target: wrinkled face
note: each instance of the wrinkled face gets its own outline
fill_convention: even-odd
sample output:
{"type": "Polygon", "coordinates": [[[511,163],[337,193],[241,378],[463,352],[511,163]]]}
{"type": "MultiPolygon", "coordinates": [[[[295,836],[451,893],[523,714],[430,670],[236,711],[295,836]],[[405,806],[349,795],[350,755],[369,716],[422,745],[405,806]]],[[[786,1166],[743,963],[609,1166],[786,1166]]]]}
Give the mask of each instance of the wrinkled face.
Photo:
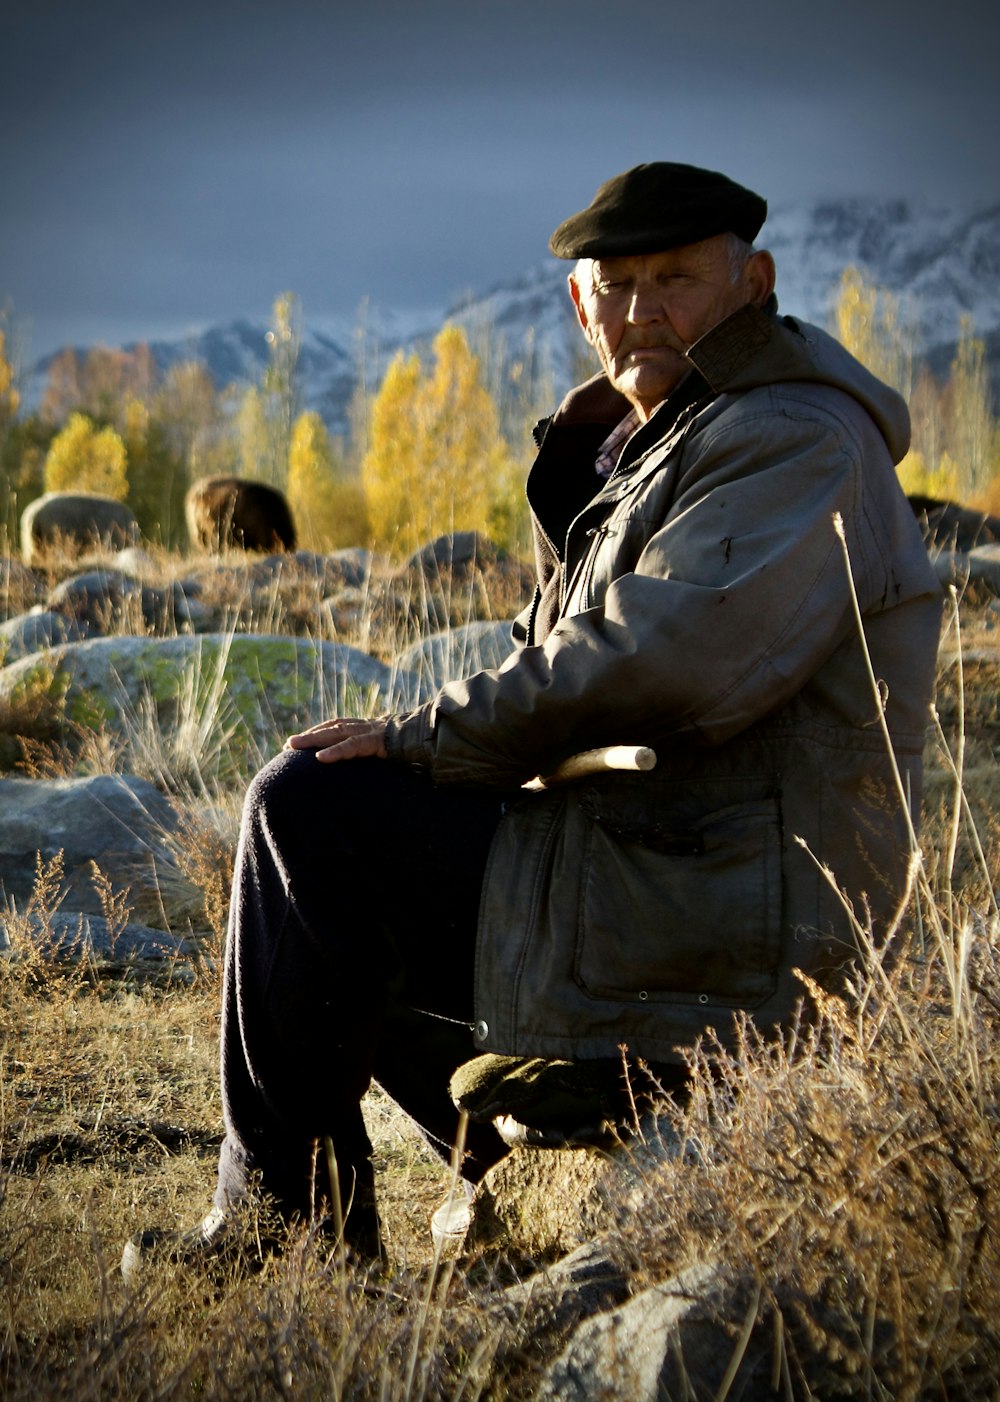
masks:
{"type": "Polygon", "coordinates": [[[669,395],[690,367],[683,353],[722,320],[752,301],[762,306],[773,286],[773,263],[766,252],[753,253],[734,275],[730,239],[723,235],[659,253],[597,259],[579,267],[570,278],[570,289],[584,333],[597,351],[609,379],[636,408],[642,421],[669,395]]]}

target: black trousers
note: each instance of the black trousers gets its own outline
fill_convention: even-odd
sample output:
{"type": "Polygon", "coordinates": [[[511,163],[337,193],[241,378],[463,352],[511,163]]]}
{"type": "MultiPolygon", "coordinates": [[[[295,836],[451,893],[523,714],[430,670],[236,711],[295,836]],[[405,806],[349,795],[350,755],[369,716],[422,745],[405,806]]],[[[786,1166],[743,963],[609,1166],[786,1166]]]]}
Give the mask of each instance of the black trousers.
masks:
{"type": "MultiPolygon", "coordinates": [[[[459,1118],[446,1089],[453,1069],[477,1053],[472,1038],[475,935],[483,872],[506,794],[433,785],[425,776],[383,760],[356,760],[322,765],[311,751],[284,752],[264,768],[248,790],[238,849],[225,962],[221,1061],[226,1137],[220,1156],[216,1202],[220,1207],[245,1197],[253,1175],[286,1216],[310,1214],[334,1196],[322,1142],[332,1140],[349,1240],[368,1245],[376,1222],[370,1152],[359,1103],[374,1078],[415,1121],[444,1156],[454,1143],[459,1118]]],[[[489,1124],[468,1127],[463,1174],[475,1182],[507,1149],[489,1124]]]]}

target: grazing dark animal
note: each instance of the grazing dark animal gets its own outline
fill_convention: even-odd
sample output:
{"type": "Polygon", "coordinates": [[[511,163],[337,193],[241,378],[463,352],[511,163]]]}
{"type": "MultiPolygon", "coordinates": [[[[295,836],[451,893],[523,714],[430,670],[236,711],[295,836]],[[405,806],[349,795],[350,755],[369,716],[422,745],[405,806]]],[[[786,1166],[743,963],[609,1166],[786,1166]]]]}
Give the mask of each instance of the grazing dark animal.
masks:
{"type": "Polygon", "coordinates": [[[911,493],[908,500],[920,525],[928,547],[938,549],[945,548],[965,553],[981,545],[1000,543],[1000,518],[972,508],[964,507],[954,502],[911,493]]]}
{"type": "Polygon", "coordinates": [[[192,544],[209,551],[220,552],[228,548],[267,552],[294,551],[296,544],[296,533],[288,503],[280,491],[261,483],[235,477],[215,477],[198,480],[189,490],[185,500],[185,511],[189,537],[192,544]]]}
{"type": "Polygon", "coordinates": [[[122,502],[102,494],[88,493],[50,492],[28,504],[21,516],[21,546],[24,563],[30,566],[49,548],[56,545],[78,554],[101,547],[119,550],[136,543],[139,538],[139,527],[134,513],[122,502]]]}

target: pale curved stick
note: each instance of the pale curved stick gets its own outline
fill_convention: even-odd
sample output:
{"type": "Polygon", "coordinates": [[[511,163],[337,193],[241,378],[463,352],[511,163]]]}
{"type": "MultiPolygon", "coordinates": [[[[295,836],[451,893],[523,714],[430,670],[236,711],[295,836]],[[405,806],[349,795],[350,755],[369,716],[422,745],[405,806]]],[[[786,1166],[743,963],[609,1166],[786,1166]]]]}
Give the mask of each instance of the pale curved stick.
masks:
{"type": "Polygon", "coordinates": [[[647,746],[617,745],[588,750],[568,757],[550,774],[537,777],[523,786],[528,789],[539,790],[550,786],[607,771],[650,771],[655,767],[657,760],[656,752],[647,746]]]}

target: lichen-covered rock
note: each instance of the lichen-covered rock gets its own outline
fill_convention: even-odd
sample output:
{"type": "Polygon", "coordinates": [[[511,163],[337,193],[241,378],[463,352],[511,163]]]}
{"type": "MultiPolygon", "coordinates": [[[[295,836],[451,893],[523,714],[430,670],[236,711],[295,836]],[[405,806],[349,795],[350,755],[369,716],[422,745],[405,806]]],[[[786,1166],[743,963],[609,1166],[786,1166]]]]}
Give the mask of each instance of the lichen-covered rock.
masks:
{"type": "Polygon", "coordinates": [[[287,734],[332,714],[351,714],[412,703],[416,682],[352,647],[283,636],[207,634],[158,638],[126,636],[94,639],[57,647],[0,669],[0,702],[22,703],[32,693],[61,699],[68,719],[77,724],[123,733],[150,706],[160,727],[176,724],[182,712],[204,714],[209,724],[226,729],[234,751],[254,746],[268,754],[280,745],[287,734]]]}

